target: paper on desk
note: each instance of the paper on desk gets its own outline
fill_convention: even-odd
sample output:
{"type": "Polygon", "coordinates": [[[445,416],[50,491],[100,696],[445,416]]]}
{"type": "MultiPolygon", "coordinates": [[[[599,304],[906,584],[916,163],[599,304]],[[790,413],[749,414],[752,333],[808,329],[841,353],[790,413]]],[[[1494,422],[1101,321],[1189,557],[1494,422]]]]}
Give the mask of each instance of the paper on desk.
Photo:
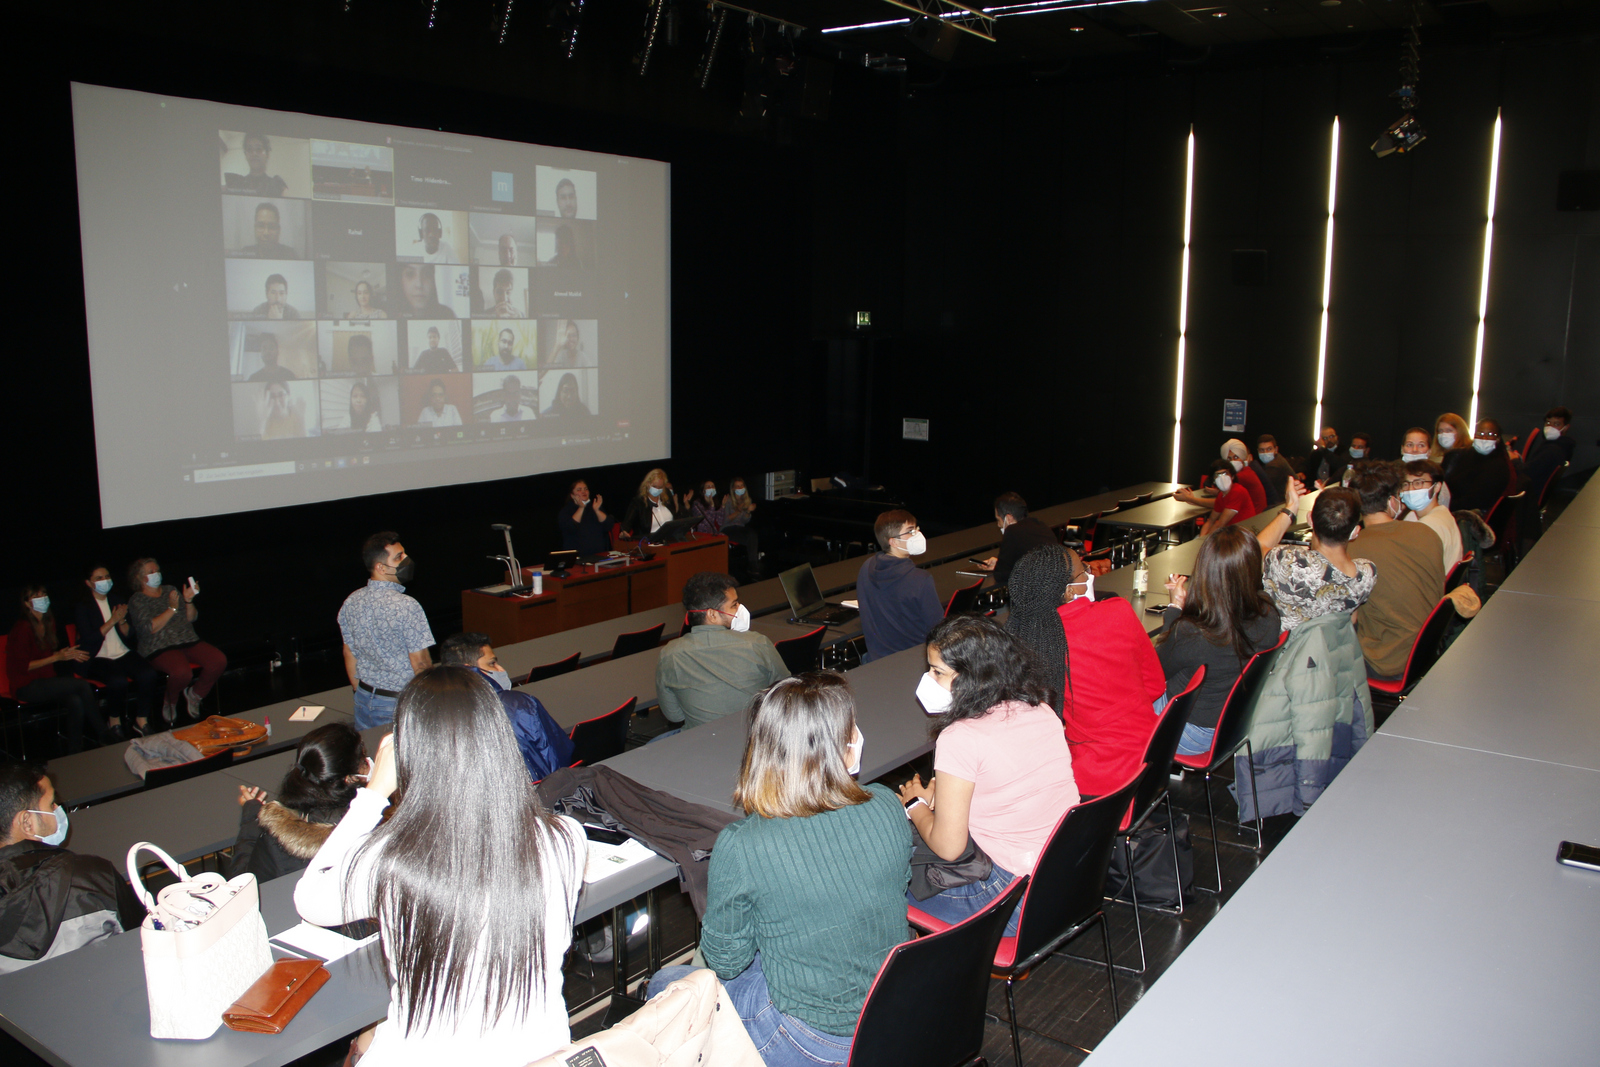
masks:
{"type": "Polygon", "coordinates": [[[626,869],[655,855],[650,849],[636,840],[630,838],[619,846],[592,840],[588,842],[587,862],[584,877],[585,883],[596,882],[626,869]]]}
{"type": "Polygon", "coordinates": [[[326,706],[304,705],[297,708],[289,717],[289,721],[302,722],[314,721],[326,708],[326,706]]]}
{"type": "Polygon", "coordinates": [[[356,940],[322,927],[302,922],[296,926],[270,939],[275,945],[303,955],[331,962],[376,940],[379,935],[375,933],[364,939],[356,940]]]}
{"type": "Polygon", "coordinates": [[[859,610],[859,602],[856,600],[841,600],[841,605],[848,608],[859,610]]]}

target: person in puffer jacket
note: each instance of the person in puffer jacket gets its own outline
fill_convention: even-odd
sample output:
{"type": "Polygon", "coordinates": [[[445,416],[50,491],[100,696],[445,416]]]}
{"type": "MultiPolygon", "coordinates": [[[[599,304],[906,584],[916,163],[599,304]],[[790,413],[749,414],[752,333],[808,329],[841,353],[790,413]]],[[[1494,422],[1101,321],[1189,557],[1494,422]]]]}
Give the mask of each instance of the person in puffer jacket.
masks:
{"type": "Polygon", "coordinates": [[[348,723],[338,722],[323,725],[303,736],[297,749],[296,760],[282,780],[277,800],[269,800],[266,791],[241,784],[238,798],[241,808],[240,830],[227,871],[230,878],[249,871],[261,882],[304,869],[348,809],[349,803],[364,780],[370,763],[360,734],[348,723]]]}
{"type": "Polygon", "coordinates": [[[0,865],[0,973],[9,973],[138,926],[146,913],[112,862],[99,857],[79,855],[57,846],[66,836],[68,821],[65,811],[56,803],[53,784],[41,768],[7,759],[0,763],[0,865]]]}

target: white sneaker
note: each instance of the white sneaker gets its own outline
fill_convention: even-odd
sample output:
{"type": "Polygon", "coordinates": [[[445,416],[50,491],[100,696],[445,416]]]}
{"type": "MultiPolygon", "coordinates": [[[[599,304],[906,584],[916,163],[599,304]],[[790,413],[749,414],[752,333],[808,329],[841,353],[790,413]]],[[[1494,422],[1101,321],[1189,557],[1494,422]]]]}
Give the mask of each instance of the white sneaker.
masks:
{"type": "Polygon", "coordinates": [[[187,704],[188,715],[193,719],[199,719],[199,710],[202,700],[202,698],[194,694],[191,687],[186,687],[183,694],[187,704]]]}

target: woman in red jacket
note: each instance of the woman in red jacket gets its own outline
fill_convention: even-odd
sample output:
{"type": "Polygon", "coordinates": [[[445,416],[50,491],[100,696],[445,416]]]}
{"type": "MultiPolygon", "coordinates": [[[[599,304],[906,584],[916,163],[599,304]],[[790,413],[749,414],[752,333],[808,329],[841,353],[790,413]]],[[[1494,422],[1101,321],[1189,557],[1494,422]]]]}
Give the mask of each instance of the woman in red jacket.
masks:
{"type": "Polygon", "coordinates": [[[115,738],[99,711],[93,687],[87,681],[69,674],[58,674],[57,665],[63,663],[83,663],[91,657],[75,646],[62,646],[47,590],[42,583],[30,583],[23,588],[20,600],[22,615],[9,632],[6,651],[6,668],[12,692],[18,700],[42,707],[55,707],[62,710],[69,753],[82,750],[86,734],[97,746],[115,738]]]}
{"type": "Polygon", "coordinates": [[[1086,798],[1106,794],[1126,782],[1140,766],[1148,741],[1159,719],[1152,713],[1167,691],[1164,671],[1144,628],[1129,602],[1117,596],[1096,602],[1093,593],[1093,576],[1073,550],[1044,546],[1028,551],[1016,565],[1009,580],[1010,610],[1007,628],[1036,652],[1064,724],[1079,792],[1086,798]]]}

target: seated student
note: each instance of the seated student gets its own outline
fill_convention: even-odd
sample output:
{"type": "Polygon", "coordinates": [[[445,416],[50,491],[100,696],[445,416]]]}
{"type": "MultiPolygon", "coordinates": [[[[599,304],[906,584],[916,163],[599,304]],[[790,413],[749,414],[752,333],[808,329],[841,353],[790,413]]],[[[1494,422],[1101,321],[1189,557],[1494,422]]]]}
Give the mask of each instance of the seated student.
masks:
{"type": "Polygon", "coordinates": [[[503,379],[497,405],[490,414],[490,421],[498,423],[528,420],[534,418],[533,409],[521,403],[522,395],[521,379],[513,374],[503,379]]]}
{"type": "Polygon", "coordinates": [[[975,565],[980,569],[991,571],[996,585],[1006,585],[1016,563],[1030,550],[1042,546],[1059,546],[1059,541],[1051,529],[1039,520],[1029,516],[1026,501],[1016,492],[1003,492],[994,502],[994,516],[1002,534],[1002,542],[997,556],[991,557],[975,565]]]}
{"type": "Polygon", "coordinates": [[[1513,469],[1505,446],[1501,440],[1501,428],[1496,420],[1484,419],[1479,422],[1469,450],[1460,450],[1444,468],[1446,482],[1450,490],[1450,509],[1455,511],[1478,510],[1485,518],[1500,498],[1513,490],[1513,469]]]}
{"type": "Polygon", "coordinates": [[[302,920],[330,927],[376,917],[394,993],[366,1053],[372,1064],[458,1062],[476,1067],[521,1067],[571,1040],[560,969],[569,944],[588,847],[579,823],[543,809],[494,686],[474,672],[439,665],[425,670],[406,686],[396,706],[396,728],[379,746],[369,777],[296,885],[295,903],[302,920]],[[405,797],[385,821],[384,813],[397,791],[405,797]]]}
{"type": "Polygon", "coordinates": [[[1128,601],[1114,596],[1098,602],[1093,593],[1094,579],[1075,551],[1059,546],[1034,548],[1014,568],[1009,586],[1010,612],[1005,627],[1034,652],[1052,696],[1052,705],[1062,713],[1077,789],[1083,797],[1096,797],[1116,790],[1138,770],[1157,720],[1150,713],[1165,704],[1166,677],[1143,625],[1128,601]]]}
{"type": "Polygon", "coordinates": [[[162,684],[161,674],[131,648],[135,642],[125,597],[114,591],[114,582],[107,567],[95,566],[87,573],[84,582],[90,595],[80,600],[75,612],[79,649],[90,658],[77,667],[78,672],[89,679],[106,685],[107,707],[120,714],[123,732],[131,737],[143,733],[150,717],[160,711],[157,694],[162,684]],[[133,688],[133,713],[127,713],[129,685],[133,688]]]}
{"type": "Polygon", "coordinates": [[[1433,438],[1425,428],[1415,426],[1408,429],[1403,436],[1400,460],[1407,464],[1428,460],[1433,438]]]}
{"type": "Polygon", "coordinates": [[[747,490],[743,477],[734,477],[730,483],[730,492],[723,497],[721,532],[731,543],[744,548],[750,578],[758,578],[761,572],[759,532],[750,525],[756,505],[747,490]]]}
{"type": "Polygon", "coordinates": [[[295,760],[283,777],[276,800],[268,799],[267,791],[244,784],[239,786],[240,828],[226,874],[230,878],[249,871],[261,882],[304,869],[345,814],[368,772],[370,763],[360,734],[348,723],[334,721],[304,734],[297,746],[295,760]]]}
{"type": "Polygon", "coordinates": [[[1165,582],[1170,597],[1156,649],[1166,677],[1169,699],[1184,690],[1199,665],[1208,667],[1205,677],[1194,697],[1189,722],[1180,737],[1179,754],[1199,754],[1208,750],[1227,697],[1251,655],[1276,643],[1282,630],[1278,610],[1262,589],[1262,557],[1256,537],[1247,530],[1229,526],[1206,540],[1196,556],[1191,583],[1179,574],[1165,582]]]}
{"type": "Polygon", "coordinates": [[[1278,515],[1256,535],[1263,557],[1263,586],[1279,611],[1283,632],[1323,614],[1355,611],[1370,597],[1378,572],[1370,559],[1350,557],[1349,542],[1359,531],[1360,499],[1352,490],[1333,486],[1319,492],[1311,512],[1313,535],[1309,547],[1279,542],[1293,525],[1299,486],[1291,485],[1289,499],[1278,515]]]}
{"type": "Polygon", "coordinates": [[[1230,439],[1223,444],[1221,458],[1228,461],[1234,470],[1236,482],[1244,488],[1249,495],[1256,513],[1263,511],[1268,505],[1264,484],[1252,466],[1252,457],[1243,442],[1237,439],[1230,439]]]}
{"type": "Polygon", "coordinates": [[[8,634],[5,666],[12,693],[18,700],[44,708],[58,708],[62,713],[69,754],[83,750],[86,736],[92,748],[121,738],[119,732],[102,717],[94,689],[87,680],[57,669],[63,662],[75,668],[92,658],[84,649],[63,642],[51,605],[51,599],[43,583],[33,582],[22,587],[20,599],[21,615],[8,634]]]}
{"type": "Polygon", "coordinates": [[[399,265],[400,277],[394,307],[395,316],[401,318],[439,319],[457,319],[455,312],[438,301],[433,264],[407,262],[399,265]]]}
{"type": "Polygon", "coordinates": [[[425,402],[421,408],[417,417],[417,425],[439,428],[460,427],[462,423],[458,408],[453,404],[447,402],[447,391],[443,381],[436,378],[430,383],[425,402]]]}
{"type": "Polygon", "coordinates": [[[262,366],[247,379],[252,382],[262,382],[295,380],[299,377],[294,371],[281,365],[279,344],[275,334],[262,334],[259,339],[259,352],[262,366]]]}
{"type": "Polygon", "coordinates": [[[1331,425],[1323,427],[1315,447],[1308,458],[1304,473],[1308,481],[1318,487],[1341,484],[1344,472],[1350,461],[1349,453],[1341,446],[1337,429],[1331,425]]]}
{"type": "Polygon", "coordinates": [[[481,633],[466,632],[453,635],[440,645],[441,663],[474,669],[494,684],[501,702],[510,721],[524,762],[533,781],[538,782],[555,770],[570,765],[574,748],[571,737],[557,725],[539,700],[530,693],[514,691],[509,674],[501,667],[488,636],[481,633]]]}
{"type": "Polygon", "coordinates": [[[288,282],[282,274],[274,273],[267,278],[265,284],[265,294],[267,299],[252,310],[251,316],[258,319],[283,320],[298,320],[300,316],[298,310],[288,303],[288,282]]]}
{"type": "Polygon", "coordinates": [[[6,758],[0,761],[0,888],[0,974],[15,971],[138,926],[145,913],[122,874],[112,863],[99,857],[79,855],[58,846],[68,834],[68,816],[56,801],[53,784],[42,769],[6,758]]]}
{"type": "Polygon", "coordinates": [[[357,282],[352,292],[356,304],[346,317],[352,320],[361,321],[389,318],[387,312],[373,303],[373,286],[366,279],[357,282]]]}
{"type": "MultiPolygon", "coordinates": [[[[767,1067],[811,1067],[848,1062],[857,1021],[875,976],[890,950],[906,938],[906,895],[913,841],[902,807],[888,788],[877,783],[864,788],[851,779],[860,770],[863,744],[847,679],[831,671],[781,680],[756,698],[734,798],[747,816],[721,830],[712,853],[700,946],[707,966],[716,972],[767,1067]]],[[[692,968],[671,966],[651,977],[650,992],[657,993],[692,968]]]]}
{"type": "Polygon", "coordinates": [[[576,375],[570,372],[562,373],[558,382],[556,395],[548,406],[540,413],[541,417],[589,415],[590,411],[581,398],[580,386],[576,375]]]}
{"type": "Polygon", "coordinates": [[[621,536],[631,539],[643,539],[656,532],[664,524],[678,517],[674,510],[677,502],[665,472],[658,467],[648,471],[641,482],[635,497],[630,500],[621,522],[621,536]]]}
{"type": "Polygon", "coordinates": [[[1204,538],[1238,521],[1252,517],[1256,514],[1254,502],[1248,491],[1234,479],[1236,474],[1231,462],[1221,459],[1213,462],[1208,470],[1214,487],[1198,491],[1180,489],[1173,497],[1188,503],[1211,506],[1212,511],[1203,524],[1199,536],[1204,538]]]}
{"type": "Polygon", "coordinates": [[[922,644],[929,630],[944,617],[944,605],[940,602],[931,573],[916,566],[910,558],[926,551],[926,541],[910,511],[895,509],[876,516],[874,534],[882,552],[869,557],[859,569],[856,591],[867,650],[864,663],[922,644]]]}
{"type": "Polygon", "coordinates": [[[1443,553],[1442,557],[1446,574],[1462,558],[1463,550],[1460,530],[1454,515],[1439,502],[1444,482],[1442,469],[1436,464],[1423,458],[1420,462],[1407,463],[1400,473],[1402,477],[1400,499],[1408,510],[1404,517],[1406,521],[1422,522],[1434,530],[1442,542],[1443,553]]]}
{"type": "Polygon", "coordinates": [[[716,483],[709,479],[702,483],[700,494],[693,497],[690,501],[688,509],[692,517],[698,517],[700,521],[691,531],[695,533],[720,534],[723,518],[723,509],[718,506],[716,498],[716,483]]]}
{"type": "Polygon", "coordinates": [[[569,489],[568,499],[560,507],[557,517],[563,549],[578,552],[580,556],[597,555],[610,551],[610,527],[613,519],[602,510],[603,498],[597,494],[592,496],[585,481],[580,479],[573,482],[569,489]]]}
{"type": "Polygon", "coordinates": [[[1350,487],[1360,496],[1363,528],[1359,538],[1359,550],[1377,566],[1378,578],[1370,597],[1357,614],[1356,627],[1370,676],[1393,680],[1401,675],[1418,632],[1442,596],[1444,579],[1441,541],[1431,525],[1396,521],[1404,506],[1398,496],[1402,473],[1390,464],[1368,463],[1358,470],[1350,487]]]}
{"type": "Polygon", "coordinates": [[[1265,494],[1266,506],[1277,506],[1284,503],[1286,482],[1295,475],[1293,469],[1279,451],[1275,436],[1263,433],[1258,439],[1256,455],[1248,465],[1261,481],[1265,494]]]}
{"type": "Polygon", "coordinates": [[[364,333],[350,335],[346,350],[346,367],[343,373],[365,378],[373,376],[375,372],[375,363],[372,342],[370,336],[364,333]]]}
{"type": "Polygon", "coordinates": [[[224,173],[224,186],[229,193],[276,197],[284,197],[288,188],[286,181],[279,176],[266,173],[271,151],[270,140],[263,134],[247,133],[243,139],[241,150],[247,162],[248,172],[242,175],[232,172],[224,173]]]}
{"type": "Polygon", "coordinates": [[[1437,418],[1432,447],[1429,453],[1429,458],[1440,465],[1448,474],[1454,462],[1460,454],[1471,447],[1473,435],[1465,420],[1458,414],[1447,412],[1437,418]]]}
{"type": "Polygon", "coordinates": [[[749,631],[749,611],[739,601],[736,581],[723,572],[701,572],[690,577],[684,587],[682,602],[691,631],[667,644],[661,651],[655,679],[662,716],[686,729],[747,710],[753,695],[790,674],[769,637],[749,631]]]}
{"type": "Polygon", "coordinates": [[[373,433],[382,431],[382,417],[376,388],[370,380],[358,380],[351,383],[348,404],[348,417],[349,429],[356,432],[373,433]]]}
{"type": "Polygon", "coordinates": [[[1551,474],[1570,461],[1575,449],[1575,442],[1569,432],[1572,418],[1570,410],[1562,405],[1550,409],[1545,415],[1542,427],[1529,432],[1523,450],[1509,453],[1535,502],[1551,474]]]}
{"type": "Polygon", "coordinates": [[[1352,435],[1347,455],[1352,462],[1368,458],[1374,458],[1372,452],[1371,435],[1359,432],[1352,435]]]}
{"type": "MultiPolygon", "coordinates": [[[[929,669],[916,689],[918,698],[935,721],[934,776],[925,786],[917,774],[899,790],[909,818],[928,847],[946,861],[960,858],[970,839],[990,857],[994,868],[989,878],[945,890],[925,900],[906,899],[928,914],[952,924],[969,917],[1002,892],[1015,877],[1031,873],[1058,820],[1080,798],[1073,774],[1073,759],[1032,652],[992,619],[962,614],[941,622],[928,637],[926,652],[929,669]]],[[[1007,936],[1015,934],[1020,915],[1014,913],[1006,928],[1007,936]]]]}
{"type": "Polygon", "coordinates": [[[241,247],[239,255],[246,257],[278,260],[300,258],[294,248],[281,243],[281,220],[278,208],[272,203],[264,202],[257,205],[254,214],[254,243],[241,247]]]}
{"type": "Polygon", "coordinates": [[[451,373],[458,369],[453,356],[448,349],[440,346],[440,333],[437,327],[430,326],[427,331],[427,338],[429,347],[419,352],[411,368],[412,373],[451,373]]]}

